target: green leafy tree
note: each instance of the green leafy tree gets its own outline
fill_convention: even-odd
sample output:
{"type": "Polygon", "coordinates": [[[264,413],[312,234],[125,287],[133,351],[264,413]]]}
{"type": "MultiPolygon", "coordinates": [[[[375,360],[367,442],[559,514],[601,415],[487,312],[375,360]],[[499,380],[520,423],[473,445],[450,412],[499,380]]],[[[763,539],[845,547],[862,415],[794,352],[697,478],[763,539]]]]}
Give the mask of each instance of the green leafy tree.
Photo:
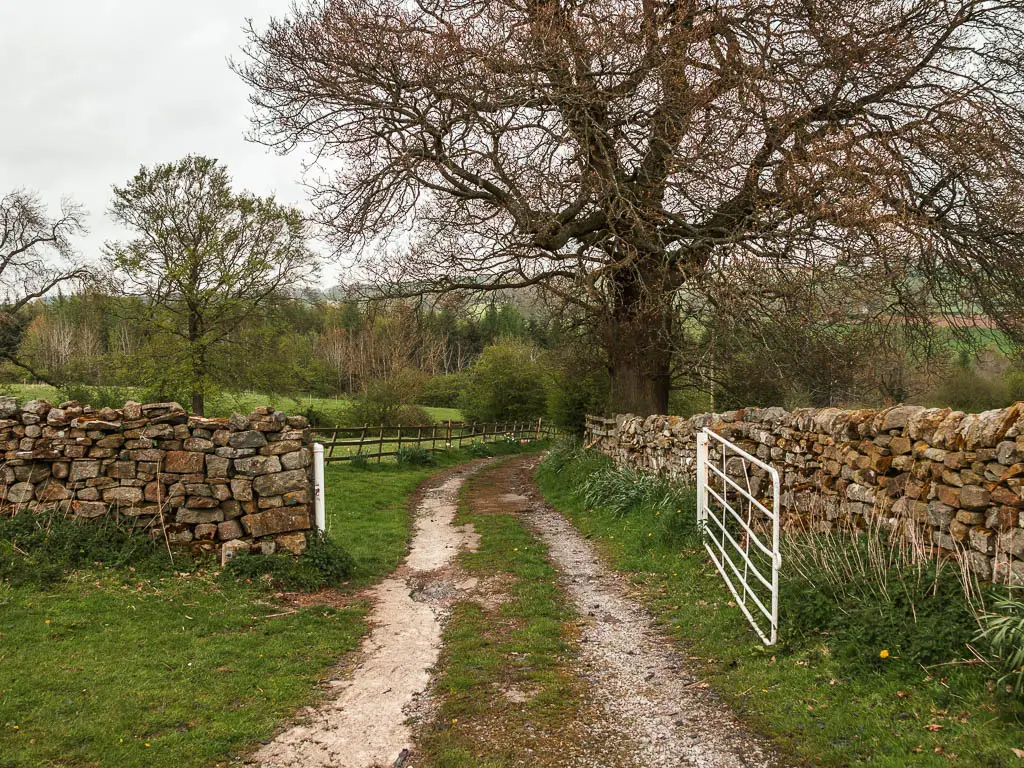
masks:
{"type": "Polygon", "coordinates": [[[493,421],[534,419],[543,414],[546,406],[546,386],[547,372],[537,348],[519,340],[507,339],[500,343],[486,347],[479,359],[469,371],[465,387],[459,402],[466,420],[487,422],[493,421]]]}
{"type": "Polygon", "coordinates": [[[218,348],[229,341],[247,319],[261,312],[273,298],[306,285],[317,272],[318,258],[307,246],[304,217],[297,209],[280,204],[272,198],[234,191],[227,168],[214,159],[191,155],[177,162],[142,169],[124,187],[115,187],[110,213],[115,221],[136,233],[134,239],[107,244],[106,257],[115,284],[126,293],[142,298],[135,320],[172,344],[160,344],[161,351],[170,356],[159,363],[166,370],[174,370],[187,384],[195,414],[203,414],[205,394],[212,388],[218,348]]]}

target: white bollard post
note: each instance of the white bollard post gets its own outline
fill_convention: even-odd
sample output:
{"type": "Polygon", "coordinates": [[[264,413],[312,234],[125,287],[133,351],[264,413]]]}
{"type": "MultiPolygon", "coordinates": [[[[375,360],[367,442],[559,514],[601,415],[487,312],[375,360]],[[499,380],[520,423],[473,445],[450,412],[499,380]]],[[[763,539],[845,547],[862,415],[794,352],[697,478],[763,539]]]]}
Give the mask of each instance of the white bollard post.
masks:
{"type": "Polygon", "coordinates": [[[326,532],[326,528],[324,476],[324,446],[317,441],[313,446],[314,468],[314,483],[315,525],[320,532],[326,532]]]}
{"type": "Polygon", "coordinates": [[[699,528],[703,532],[707,522],[707,504],[708,500],[707,485],[707,465],[709,456],[708,445],[708,436],[706,428],[697,433],[697,462],[696,473],[697,495],[697,520],[699,528]]]}

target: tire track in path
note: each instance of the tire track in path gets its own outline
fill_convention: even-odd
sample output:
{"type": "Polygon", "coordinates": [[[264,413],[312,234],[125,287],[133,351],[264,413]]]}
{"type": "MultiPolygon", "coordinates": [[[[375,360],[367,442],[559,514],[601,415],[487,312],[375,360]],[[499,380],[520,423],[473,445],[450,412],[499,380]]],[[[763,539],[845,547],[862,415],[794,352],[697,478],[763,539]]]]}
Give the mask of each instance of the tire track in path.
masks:
{"type": "Polygon", "coordinates": [[[471,526],[454,526],[459,490],[467,477],[488,462],[474,462],[435,478],[423,491],[416,508],[415,529],[409,553],[400,569],[366,593],[375,605],[369,618],[372,629],[361,649],[359,661],[350,675],[327,683],[334,693],[328,702],[304,713],[303,719],[253,754],[251,761],[267,768],[369,768],[392,765],[402,750],[412,747],[407,713],[427,687],[440,652],[442,619],[453,597],[459,593],[458,575],[452,564],[461,548],[475,549],[478,539],[471,526]]]}
{"type": "Polygon", "coordinates": [[[655,766],[697,768],[779,768],[782,764],[766,742],[753,734],[712,690],[708,689],[687,660],[678,653],[673,642],[657,629],[653,616],[629,595],[625,580],[606,566],[595,549],[565,517],[548,505],[536,488],[532,475],[537,459],[519,460],[519,470],[507,498],[525,522],[546,545],[564,587],[581,618],[580,673],[589,683],[589,694],[605,713],[605,728],[616,730],[633,762],[627,766],[601,766],[607,768],[651,768],[655,766]]]}

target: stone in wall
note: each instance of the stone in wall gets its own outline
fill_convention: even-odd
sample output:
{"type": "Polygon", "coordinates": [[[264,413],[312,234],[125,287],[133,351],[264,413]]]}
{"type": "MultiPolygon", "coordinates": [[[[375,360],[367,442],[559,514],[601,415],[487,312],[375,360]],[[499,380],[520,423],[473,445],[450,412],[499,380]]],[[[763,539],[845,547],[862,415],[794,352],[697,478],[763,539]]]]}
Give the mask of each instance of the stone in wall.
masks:
{"type": "Polygon", "coordinates": [[[290,417],[269,407],[257,407],[249,415],[234,414],[229,420],[189,416],[178,403],[126,403],[121,409],[96,409],[71,400],[55,407],[44,400],[32,400],[19,408],[14,397],[0,397],[0,514],[20,510],[42,511],[54,509],[79,518],[92,519],[112,515],[126,524],[150,530],[150,535],[167,537],[171,543],[210,550],[232,541],[234,549],[302,551],[312,516],[312,434],[304,417],[290,417]]]}
{"type": "Polygon", "coordinates": [[[588,428],[587,442],[622,464],[692,482],[696,466],[696,433],[705,426],[778,469],[782,482],[782,509],[788,524],[813,524],[817,529],[841,526],[860,529],[876,523],[912,535],[931,546],[936,555],[961,553],[978,576],[1024,584],[1024,446],[1024,402],[1009,407],[976,414],[906,405],[871,410],[751,408],[719,414],[700,414],[687,419],[669,416],[617,416],[613,423],[595,421],[588,428]]]}

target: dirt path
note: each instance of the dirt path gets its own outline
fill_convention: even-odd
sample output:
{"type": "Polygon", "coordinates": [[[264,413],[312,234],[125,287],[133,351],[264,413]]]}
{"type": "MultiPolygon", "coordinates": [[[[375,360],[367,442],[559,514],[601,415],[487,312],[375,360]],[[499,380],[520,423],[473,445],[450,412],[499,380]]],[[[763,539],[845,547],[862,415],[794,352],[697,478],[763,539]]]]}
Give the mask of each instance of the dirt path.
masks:
{"type": "Polygon", "coordinates": [[[683,766],[698,768],[757,768],[781,765],[771,749],[747,730],[677,652],[672,642],[657,630],[652,616],[629,596],[625,580],[608,570],[594,549],[565,517],[549,507],[536,489],[531,478],[536,460],[518,460],[507,500],[547,546],[568,595],[582,618],[580,673],[589,681],[589,693],[606,715],[606,728],[617,732],[634,767],[683,766]]]}
{"type": "MultiPolygon", "coordinates": [[[[577,768],[777,768],[780,764],[763,742],[753,736],[699,678],[656,627],[652,616],[629,596],[626,581],[606,568],[593,548],[564,517],[547,506],[531,480],[536,457],[511,458],[493,471],[487,492],[470,495],[474,511],[517,515],[547,547],[565,593],[579,615],[579,658],[571,672],[585,683],[584,701],[576,717],[554,729],[544,760],[528,746],[515,762],[577,768]]],[[[479,539],[471,526],[454,526],[458,494],[465,479],[489,462],[477,462],[441,476],[426,487],[418,503],[414,535],[409,555],[398,572],[369,592],[376,605],[370,619],[373,627],[353,673],[332,683],[335,697],[257,752],[253,760],[266,768],[382,768],[399,764],[411,768],[418,765],[409,724],[410,718],[428,716],[430,672],[439,660],[443,618],[455,600],[501,601],[494,588],[465,577],[453,561],[461,548],[475,550],[479,539]]],[[[481,754],[501,735],[481,733],[481,754]]]]}
{"type": "Polygon", "coordinates": [[[278,768],[369,768],[393,765],[403,749],[411,747],[410,730],[406,722],[411,707],[428,686],[430,669],[436,664],[440,648],[442,618],[448,604],[461,590],[451,564],[461,548],[475,548],[477,539],[471,528],[454,526],[458,491],[467,476],[483,465],[479,462],[442,475],[424,490],[418,504],[411,549],[403,565],[393,575],[368,592],[375,605],[370,620],[373,629],[363,645],[358,664],[348,678],[330,681],[335,691],[333,699],[315,711],[307,712],[303,722],[284,732],[252,756],[257,765],[278,768]]]}

